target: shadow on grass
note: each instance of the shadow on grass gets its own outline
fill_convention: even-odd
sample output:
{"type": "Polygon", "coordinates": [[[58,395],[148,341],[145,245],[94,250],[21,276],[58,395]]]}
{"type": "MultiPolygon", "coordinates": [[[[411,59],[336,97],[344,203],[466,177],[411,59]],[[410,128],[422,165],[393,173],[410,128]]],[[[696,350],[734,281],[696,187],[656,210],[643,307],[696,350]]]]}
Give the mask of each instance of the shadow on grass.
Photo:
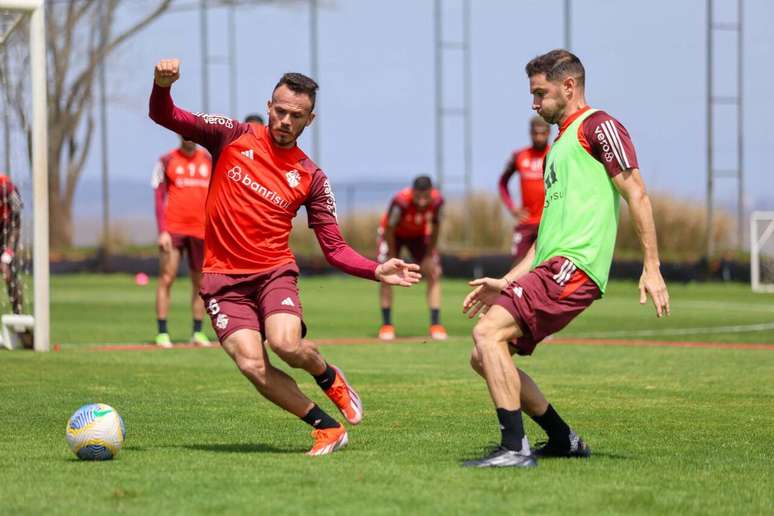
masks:
{"type": "Polygon", "coordinates": [[[190,444],[178,446],[180,448],[197,451],[205,451],[223,453],[278,453],[299,454],[307,451],[307,448],[292,447],[294,448],[278,448],[271,445],[260,443],[219,443],[215,444],[190,444]]]}

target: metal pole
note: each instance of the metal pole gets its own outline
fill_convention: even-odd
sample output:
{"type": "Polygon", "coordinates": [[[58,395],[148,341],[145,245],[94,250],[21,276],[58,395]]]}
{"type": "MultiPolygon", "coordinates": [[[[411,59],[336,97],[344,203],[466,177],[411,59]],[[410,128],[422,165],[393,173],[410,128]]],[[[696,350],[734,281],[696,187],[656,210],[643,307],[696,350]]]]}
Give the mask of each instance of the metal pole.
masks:
{"type": "Polygon", "coordinates": [[[202,92],[202,111],[206,113],[209,112],[209,48],[208,43],[207,4],[207,0],[200,0],[199,10],[200,14],[200,32],[201,54],[201,70],[202,92]]]}
{"type": "Polygon", "coordinates": [[[33,248],[34,300],[34,350],[39,351],[48,351],[50,342],[49,281],[49,225],[48,186],[47,95],[45,29],[45,10],[42,0],[39,7],[33,10],[30,20],[30,60],[31,72],[33,133],[32,137],[33,199],[35,210],[33,248]]]}
{"type": "Polygon", "coordinates": [[[571,0],[564,0],[564,47],[567,51],[571,49],[571,0]]]}
{"type": "MultiPolygon", "coordinates": [[[[470,43],[471,7],[471,0],[463,0],[463,63],[464,111],[464,180],[466,211],[470,214],[472,198],[472,92],[472,72],[470,43]]],[[[472,217],[465,217],[466,241],[471,242],[473,233],[472,217]]]]}
{"type": "Polygon", "coordinates": [[[743,99],[744,95],[743,74],[744,67],[743,58],[743,0],[738,0],[738,9],[737,76],[737,96],[738,100],[737,119],[737,150],[738,190],[737,239],[737,248],[741,250],[744,242],[743,236],[745,225],[743,220],[745,211],[744,201],[743,148],[744,150],[743,135],[744,126],[743,109],[743,99]]]}
{"type": "MultiPolygon", "coordinates": [[[[310,10],[309,15],[309,22],[310,66],[312,77],[319,82],[318,50],[319,46],[318,19],[318,4],[317,0],[310,0],[309,3],[310,10]]],[[[319,165],[321,162],[321,155],[319,121],[312,126],[312,141],[314,152],[314,159],[319,165]]],[[[316,106],[315,110],[319,115],[319,106],[316,106]]]]}
{"type": "Polygon", "coordinates": [[[707,206],[706,249],[707,259],[709,260],[714,254],[713,228],[714,224],[714,190],[713,171],[714,167],[713,156],[713,113],[712,106],[713,84],[713,69],[712,64],[713,54],[713,50],[712,46],[713,42],[712,34],[713,16],[713,0],[707,0],[707,21],[706,44],[707,50],[706,75],[706,97],[707,105],[706,138],[707,166],[707,183],[706,202],[707,206]]]}
{"type": "Polygon", "coordinates": [[[232,2],[228,9],[228,21],[229,51],[228,61],[229,65],[229,105],[231,116],[237,119],[241,118],[238,112],[237,87],[237,58],[236,60],[237,47],[236,7],[232,2]]]}
{"type": "MultiPolygon", "coordinates": [[[[11,159],[10,116],[10,106],[8,101],[8,97],[5,93],[3,96],[3,103],[4,107],[3,116],[4,140],[4,171],[9,177],[12,175],[11,166],[11,159]]],[[[7,93],[8,83],[9,67],[8,56],[8,52],[2,51],[3,65],[3,85],[7,93]]]]}
{"type": "Polygon", "coordinates": [[[435,62],[435,172],[439,190],[443,190],[444,184],[444,154],[443,150],[444,132],[442,115],[443,97],[443,90],[442,86],[443,74],[442,41],[443,36],[442,25],[442,9],[441,0],[435,0],[434,5],[435,62]]]}
{"type": "MultiPolygon", "coordinates": [[[[108,177],[109,173],[108,154],[107,113],[106,96],[106,72],[107,60],[103,59],[99,66],[98,74],[100,103],[100,107],[101,171],[102,201],[102,240],[100,252],[100,259],[103,270],[106,268],[109,249],[109,238],[110,234],[109,223],[109,184],[108,177]]],[[[102,19],[101,36],[104,45],[107,39],[108,21],[107,3],[104,3],[101,15],[102,19]]]]}

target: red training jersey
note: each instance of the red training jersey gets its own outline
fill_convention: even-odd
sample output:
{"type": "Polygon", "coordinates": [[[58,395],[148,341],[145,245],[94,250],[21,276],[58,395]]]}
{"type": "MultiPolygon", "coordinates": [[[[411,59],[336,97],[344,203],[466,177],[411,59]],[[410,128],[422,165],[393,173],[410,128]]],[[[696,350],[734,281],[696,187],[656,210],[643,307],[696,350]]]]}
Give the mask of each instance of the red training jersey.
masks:
{"type": "Polygon", "coordinates": [[[205,257],[203,270],[208,273],[245,274],[265,272],[295,262],[289,246],[289,239],[293,219],[302,205],[307,209],[309,227],[313,228],[327,261],[352,275],[375,280],[376,263],[357,254],[344,241],[337,224],[335,199],[328,178],[297,146],[287,149],[276,147],[266,126],[259,127],[218,115],[194,114],[176,107],[172,101],[169,89],[154,85],[150,100],[150,117],[156,122],[205,147],[212,156],[214,168],[206,204],[205,257]]]}
{"type": "Polygon", "coordinates": [[[19,215],[22,207],[21,199],[16,186],[7,175],[0,173],[0,223],[10,220],[13,215],[19,215]]]}
{"type": "Polygon", "coordinates": [[[513,210],[515,206],[508,189],[508,182],[514,173],[518,173],[520,178],[520,188],[522,201],[521,205],[528,213],[528,218],[521,223],[528,224],[539,224],[544,206],[545,196],[543,173],[543,162],[550,148],[548,146],[541,150],[530,147],[514,152],[506,170],[501,177],[499,183],[499,190],[501,198],[509,210],[513,210]]]}
{"type": "Polygon", "coordinates": [[[425,208],[420,209],[413,203],[413,188],[405,188],[394,196],[387,211],[382,217],[380,226],[383,230],[389,225],[395,226],[395,237],[411,239],[427,236],[432,232],[432,224],[440,223],[441,209],[444,203],[444,198],[436,188],[431,189],[431,201],[425,208]]]}
{"type": "Polygon", "coordinates": [[[191,156],[177,148],[161,157],[154,169],[152,183],[155,193],[156,215],[159,234],[165,231],[203,239],[205,235],[205,207],[211,172],[211,160],[209,154],[198,147],[191,156]]]}

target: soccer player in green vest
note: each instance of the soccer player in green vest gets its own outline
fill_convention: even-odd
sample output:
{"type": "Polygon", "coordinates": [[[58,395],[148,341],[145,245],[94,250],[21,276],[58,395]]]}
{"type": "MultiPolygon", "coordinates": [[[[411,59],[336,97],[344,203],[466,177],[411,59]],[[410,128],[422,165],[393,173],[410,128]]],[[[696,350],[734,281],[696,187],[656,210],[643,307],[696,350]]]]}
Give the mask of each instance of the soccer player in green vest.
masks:
{"type": "Polygon", "coordinates": [[[482,278],[469,283],[475,288],[463,301],[463,310],[470,317],[483,313],[472,332],[475,345],[471,355],[471,367],[485,379],[497,413],[501,431],[501,444],[482,458],[465,462],[465,467],[535,467],[538,457],[590,457],[590,449],[559,415],[529,376],[513,364],[512,354],[530,355],[541,340],[560,330],[605,292],[615,244],[620,196],[628,204],[644,254],[644,266],[639,285],[641,305],[651,296],[659,318],[669,314],[669,295],[660,271],[656,232],[649,198],[639,171],[634,147],[624,126],[609,114],[587,106],[584,93],[585,71],[579,59],[567,50],[553,50],[530,61],[526,67],[532,98],[532,108],[546,121],[559,127],[559,133],[544,162],[545,204],[536,242],[522,261],[500,279],[482,278]],[[547,444],[531,451],[523,430],[522,409],[548,434],[547,444]]]}

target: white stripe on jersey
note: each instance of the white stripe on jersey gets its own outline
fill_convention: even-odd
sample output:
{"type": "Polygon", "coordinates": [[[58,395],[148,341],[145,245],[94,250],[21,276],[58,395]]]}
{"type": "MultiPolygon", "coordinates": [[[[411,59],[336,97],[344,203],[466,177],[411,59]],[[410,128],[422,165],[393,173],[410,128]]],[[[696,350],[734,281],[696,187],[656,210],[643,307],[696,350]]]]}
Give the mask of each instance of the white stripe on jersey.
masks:
{"type": "Polygon", "coordinates": [[[631,168],[630,163],[627,156],[619,133],[615,124],[613,121],[607,121],[610,125],[611,130],[616,142],[619,147],[622,157],[626,166],[626,169],[631,168]]]}
{"type": "Polygon", "coordinates": [[[165,180],[165,168],[162,162],[159,159],[154,167],[152,174],[151,181],[151,186],[155,189],[159,187],[165,180]]]}
{"type": "Polygon", "coordinates": [[[619,148],[614,141],[608,125],[611,121],[604,121],[600,125],[607,139],[619,165],[623,169],[625,169],[622,157],[621,157],[619,148]]]}

